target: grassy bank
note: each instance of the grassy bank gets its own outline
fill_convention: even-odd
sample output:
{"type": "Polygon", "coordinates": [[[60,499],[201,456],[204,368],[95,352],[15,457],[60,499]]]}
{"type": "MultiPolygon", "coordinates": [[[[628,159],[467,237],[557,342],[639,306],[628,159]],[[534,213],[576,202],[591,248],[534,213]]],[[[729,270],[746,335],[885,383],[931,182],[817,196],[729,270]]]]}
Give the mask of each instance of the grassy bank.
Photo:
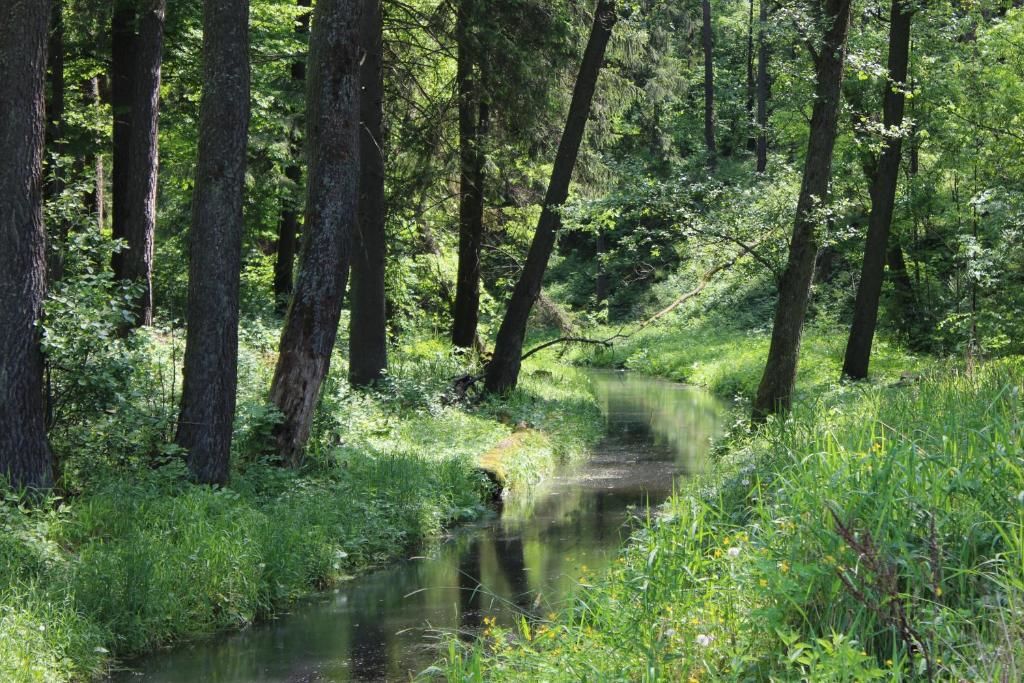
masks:
{"type": "MultiPolygon", "coordinates": [[[[476,457],[508,437],[520,421],[533,425],[537,432],[509,457],[510,484],[524,489],[559,463],[579,456],[600,433],[586,379],[571,369],[547,368],[548,374],[531,377],[542,365],[528,365],[521,389],[506,400],[468,408],[445,405],[441,395],[461,366],[440,344],[426,340],[397,353],[389,386],[375,393],[352,393],[343,380],[328,383],[310,449],[310,465],[302,472],[285,471],[268,462],[266,445],[273,419],[261,402],[272,365],[272,332],[261,342],[247,339],[242,352],[242,390],[231,486],[217,490],[188,484],[181,460],[157,438],[175,402],[153,400],[174,369],[174,339],[158,335],[133,352],[147,357],[132,381],[115,414],[56,437],[69,494],[38,512],[9,503],[0,507],[0,681],[84,681],[105,671],[114,656],[128,656],[187,639],[204,637],[270,616],[289,601],[383,563],[431,540],[444,526],[477,516],[484,508],[486,480],[476,469],[476,457]]],[[[340,357],[334,377],[345,376],[340,357]]]]}
{"type": "MultiPolygon", "coordinates": [[[[842,386],[835,380],[841,340],[813,330],[803,349],[800,398],[791,419],[772,423],[756,434],[735,433],[720,449],[722,461],[714,473],[684,485],[658,519],[650,520],[606,576],[583,580],[575,602],[547,621],[525,624],[515,633],[495,631],[476,649],[452,652],[447,663],[450,680],[798,680],[831,681],[910,680],[1019,680],[1024,672],[1024,420],[1021,402],[1024,360],[994,361],[968,373],[935,361],[919,361],[884,346],[874,369],[883,377],[867,386],[842,386]],[[921,381],[892,381],[907,370],[924,371],[921,381]]],[[[630,340],[628,347],[595,359],[702,383],[728,395],[748,396],[758,381],[752,363],[764,361],[765,336],[681,328],[630,340]]]]}

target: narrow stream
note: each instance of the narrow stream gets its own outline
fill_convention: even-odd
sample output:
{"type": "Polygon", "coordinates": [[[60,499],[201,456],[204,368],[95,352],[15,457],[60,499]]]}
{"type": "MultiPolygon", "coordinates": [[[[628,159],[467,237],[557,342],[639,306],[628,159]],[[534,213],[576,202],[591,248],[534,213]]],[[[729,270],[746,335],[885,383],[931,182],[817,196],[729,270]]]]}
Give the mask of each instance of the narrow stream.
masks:
{"type": "Polygon", "coordinates": [[[193,645],[137,661],[113,680],[188,683],[267,683],[317,681],[404,681],[435,661],[444,635],[457,631],[470,638],[488,616],[508,625],[525,613],[546,614],[565,599],[582,576],[593,574],[612,561],[629,533],[631,517],[669,497],[675,477],[693,474],[704,466],[710,441],[719,428],[720,407],[705,391],[619,372],[593,372],[592,383],[606,420],[607,435],[586,465],[544,484],[528,505],[509,505],[504,513],[459,531],[429,557],[415,558],[347,583],[334,591],[296,605],[290,615],[218,640],[193,645]]]}

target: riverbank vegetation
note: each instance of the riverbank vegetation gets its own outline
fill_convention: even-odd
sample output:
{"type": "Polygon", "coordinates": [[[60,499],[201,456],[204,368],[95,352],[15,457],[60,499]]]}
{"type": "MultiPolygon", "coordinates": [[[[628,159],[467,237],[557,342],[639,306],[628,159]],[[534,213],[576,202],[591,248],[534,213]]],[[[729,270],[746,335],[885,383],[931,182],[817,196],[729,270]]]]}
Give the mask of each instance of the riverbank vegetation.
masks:
{"type": "Polygon", "coordinates": [[[0,157],[0,677],[16,680],[83,680],[120,657],[248,623],[303,593],[383,562],[481,512],[487,486],[475,456],[512,450],[501,475],[522,490],[596,439],[595,405],[569,361],[630,369],[702,385],[734,403],[735,418],[718,474],[693,484],[631,546],[619,567],[550,623],[526,623],[513,645],[453,652],[451,675],[586,675],[586,665],[618,667],[638,678],[875,677],[1019,677],[1020,526],[1019,359],[1024,350],[1024,10],[1016,0],[923,3],[910,0],[693,1],[458,0],[0,0],[0,157]],[[584,662],[568,645],[606,654],[584,662]],[[627,643],[625,624],[643,636],[627,643]]]}

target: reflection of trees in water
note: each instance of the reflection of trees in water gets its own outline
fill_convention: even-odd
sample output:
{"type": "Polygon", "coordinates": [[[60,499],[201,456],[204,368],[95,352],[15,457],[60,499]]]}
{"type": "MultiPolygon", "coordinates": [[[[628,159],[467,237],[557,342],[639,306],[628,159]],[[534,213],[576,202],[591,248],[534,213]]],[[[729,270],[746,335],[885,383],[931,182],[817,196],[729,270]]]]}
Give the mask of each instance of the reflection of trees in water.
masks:
{"type": "Polygon", "coordinates": [[[459,588],[460,636],[465,640],[471,640],[475,637],[474,633],[482,627],[483,617],[481,606],[483,586],[482,581],[480,542],[478,538],[474,537],[459,559],[459,569],[458,582],[459,588]]]}
{"type": "Polygon", "coordinates": [[[379,681],[387,678],[388,666],[388,649],[389,635],[379,619],[367,619],[353,626],[350,655],[352,679],[360,681],[379,681]]]}
{"type": "Polygon", "coordinates": [[[626,437],[669,447],[676,456],[676,460],[686,467],[687,471],[693,471],[707,454],[709,439],[718,433],[718,417],[720,410],[718,402],[705,391],[672,383],[620,373],[601,372],[593,374],[593,387],[605,409],[610,432],[626,437]]]}

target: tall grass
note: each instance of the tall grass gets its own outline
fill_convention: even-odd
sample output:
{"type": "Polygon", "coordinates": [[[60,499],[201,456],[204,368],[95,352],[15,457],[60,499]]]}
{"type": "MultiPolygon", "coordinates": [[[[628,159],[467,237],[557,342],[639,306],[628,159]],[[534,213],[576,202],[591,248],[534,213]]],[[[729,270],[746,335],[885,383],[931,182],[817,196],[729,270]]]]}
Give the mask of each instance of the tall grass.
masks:
{"type": "MultiPolygon", "coordinates": [[[[942,365],[919,381],[867,386],[818,385],[809,393],[807,380],[825,373],[805,366],[805,389],[793,415],[750,435],[737,432],[724,447],[717,471],[688,484],[639,532],[608,574],[581,587],[574,601],[549,621],[494,635],[473,649],[448,658],[450,680],[811,680],[815,681],[938,680],[1016,681],[1024,674],[1024,416],[1021,400],[1024,360],[993,362],[969,374],[942,365]]],[[[908,359],[888,358],[878,365],[901,368],[908,359]]],[[[703,371],[722,378],[718,386],[730,386],[728,371],[703,371]]],[[[702,351],[681,350],[679,356],[707,358],[702,351]]]]}
{"type": "MultiPolygon", "coordinates": [[[[114,656],[133,655],[182,640],[205,637],[267,617],[291,600],[386,562],[431,541],[445,525],[475,517],[485,509],[488,481],[476,468],[476,456],[508,436],[518,422],[528,421],[539,434],[511,458],[517,486],[526,487],[562,462],[580,456],[601,431],[585,377],[573,370],[550,368],[542,381],[529,378],[540,365],[530,365],[522,388],[505,401],[473,406],[447,405],[441,395],[460,368],[459,360],[428,339],[397,354],[393,375],[379,392],[351,392],[344,381],[344,362],[339,362],[322,398],[307,468],[300,472],[277,468],[267,458],[267,439],[274,416],[261,403],[273,357],[251,347],[243,348],[242,392],[231,486],[219,489],[190,485],[182,461],[162,449],[153,454],[121,452],[122,439],[107,439],[108,416],[103,416],[73,442],[94,445],[62,454],[80,492],[40,509],[23,508],[10,499],[0,506],[0,681],[84,681],[103,672],[114,656]]],[[[131,428],[118,424],[118,435],[131,428]]]]}

